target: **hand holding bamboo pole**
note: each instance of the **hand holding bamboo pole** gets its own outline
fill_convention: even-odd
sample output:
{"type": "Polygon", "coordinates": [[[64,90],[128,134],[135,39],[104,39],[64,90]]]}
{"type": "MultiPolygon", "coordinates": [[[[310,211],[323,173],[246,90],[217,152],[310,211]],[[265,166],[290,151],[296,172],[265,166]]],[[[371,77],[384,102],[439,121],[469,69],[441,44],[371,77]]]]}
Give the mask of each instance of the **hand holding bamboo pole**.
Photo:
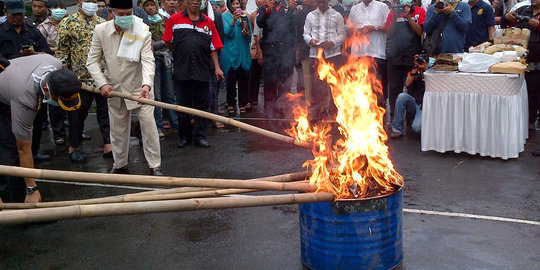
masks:
{"type": "MultiPolygon", "coordinates": [[[[221,122],[230,125],[276,140],[310,149],[312,148],[310,143],[301,142],[294,138],[280,134],[254,126],[229,118],[203,111],[191,108],[166,103],[149,99],[141,98],[137,96],[121,92],[113,91],[111,93],[113,97],[118,97],[131,100],[165,109],[176,111],[209,119],[215,121],[221,122]]],[[[100,90],[83,84],[82,89],[86,91],[101,94],[100,90]]]]}

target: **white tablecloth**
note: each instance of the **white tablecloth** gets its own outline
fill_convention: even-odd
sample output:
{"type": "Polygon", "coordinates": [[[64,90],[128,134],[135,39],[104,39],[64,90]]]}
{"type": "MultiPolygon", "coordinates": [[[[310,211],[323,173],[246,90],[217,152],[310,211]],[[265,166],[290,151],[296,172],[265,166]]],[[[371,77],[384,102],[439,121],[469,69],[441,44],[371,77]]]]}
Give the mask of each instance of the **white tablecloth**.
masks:
{"type": "Polygon", "coordinates": [[[528,115],[527,88],[523,75],[501,74],[483,74],[429,71],[425,73],[426,89],[424,96],[422,108],[422,124],[421,147],[422,151],[434,150],[440,152],[453,151],[457,153],[464,152],[471,154],[479,154],[483,156],[499,157],[503,159],[517,158],[524,149],[525,142],[528,137],[528,115]]]}

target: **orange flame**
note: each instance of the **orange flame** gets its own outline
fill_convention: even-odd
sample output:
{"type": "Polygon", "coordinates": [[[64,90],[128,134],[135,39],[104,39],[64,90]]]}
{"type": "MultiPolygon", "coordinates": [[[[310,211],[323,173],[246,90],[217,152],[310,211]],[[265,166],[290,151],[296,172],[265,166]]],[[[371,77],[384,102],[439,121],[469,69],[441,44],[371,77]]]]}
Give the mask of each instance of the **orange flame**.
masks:
{"type": "Polygon", "coordinates": [[[292,109],[296,119],[291,128],[285,131],[291,136],[303,142],[308,142],[313,144],[312,152],[314,156],[314,160],[307,160],[302,167],[311,168],[312,174],[309,180],[318,187],[317,191],[333,192],[337,198],[350,198],[376,196],[393,192],[403,185],[403,177],[397,173],[389,156],[388,147],[385,143],[388,138],[383,126],[383,120],[385,109],[377,105],[377,91],[382,97],[382,84],[369,70],[374,70],[375,63],[371,59],[363,58],[349,57],[348,62],[338,70],[324,60],[320,50],[318,73],[320,80],[326,80],[331,89],[333,100],[338,110],[336,117],[340,137],[333,145],[330,133],[331,128],[329,123],[319,123],[313,126],[309,123],[307,106],[299,104],[292,109]]]}

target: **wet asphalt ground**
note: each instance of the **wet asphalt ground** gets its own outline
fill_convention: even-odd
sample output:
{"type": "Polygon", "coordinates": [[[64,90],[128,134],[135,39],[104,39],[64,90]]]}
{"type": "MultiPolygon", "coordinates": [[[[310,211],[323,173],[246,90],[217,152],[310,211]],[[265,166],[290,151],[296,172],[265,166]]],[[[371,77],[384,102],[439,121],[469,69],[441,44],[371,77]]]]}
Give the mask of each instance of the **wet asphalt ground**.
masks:
{"type": "MultiPolygon", "coordinates": [[[[420,151],[420,136],[409,135],[402,139],[388,142],[395,167],[405,178],[404,197],[403,242],[404,259],[400,269],[540,269],[540,158],[531,156],[531,152],[540,147],[540,131],[532,132],[523,152],[518,159],[504,160],[465,154],[426,152],[420,151]],[[471,214],[471,217],[453,217],[445,212],[471,214]],[[434,211],[427,214],[412,213],[410,209],[434,211]],[[519,221],[496,221],[496,217],[512,218],[519,221]],[[536,225],[522,223],[518,220],[536,221],[536,225]]],[[[296,205],[149,214],[59,221],[51,224],[31,225],[15,225],[0,227],[0,269],[301,269],[298,209],[296,205]]],[[[168,176],[245,179],[302,171],[301,164],[312,156],[310,151],[278,142],[231,127],[223,129],[211,129],[208,138],[212,146],[206,150],[192,145],[182,149],[176,149],[177,131],[167,130],[165,138],[161,140],[163,170],[168,176]]],[[[40,168],[96,172],[108,172],[113,160],[101,158],[101,141],[94,114],[87,118],[87,134],[92,135],[92,140],[84,142],[83,148],[88,160],[80,164],[70,162],[66,146],[53,146],[51,131],[45,131],[42,142],[42,151],[53,156],[52,160],[35,164],[40,168]]],[[[53,201],[91,198],[145,191],[134,188],[96,186],[40,181],[39,185],[45,201],[53,201]]],[[[262,120],[258,109],[242,117],[244,122],[282,133],[289,121],[262,120]]],[[[134,174],[146,174],[148,169],[142,151],[136,139],[132,138],[129,169],[134,174]]],[[[280,192],[259,192],[258,194],[276,194],[280,192]]]]}

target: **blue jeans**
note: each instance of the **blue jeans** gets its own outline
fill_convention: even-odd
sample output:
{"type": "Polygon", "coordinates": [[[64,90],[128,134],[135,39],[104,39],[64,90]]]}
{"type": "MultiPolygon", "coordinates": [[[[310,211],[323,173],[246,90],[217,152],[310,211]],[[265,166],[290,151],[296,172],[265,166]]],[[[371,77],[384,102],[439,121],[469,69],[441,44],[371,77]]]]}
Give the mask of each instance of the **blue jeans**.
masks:
{"type": "Polygon", "coordinates": [[[209,112],[216,114],[219,114],[218,105],[219,82],[217,81],[214,70],[211,70],[210,74],[209,89],[209,112]]]}
{"type": "MultiPolygon", "coordinates": [[[[175,98],[172,77],[172,73],[170,69],[166,68],[162,60],[156,59],[155,62],[156,67],[154,83],[154,95],[156,101],[162,101],[171,104],[175,104],[175,98]]],[[[178,129],[178,117],[175,111],[168,110],[164,110],[165,117],[168,119],[172,129],[178,129]]],[[[155,119],[158,130],[161,130],[163,128],[162,119],[162,109],[155,106],[154,115],[155,119]]]]}
{"type": "Polygon", "coordinates": [[[394,117],[392,124],[392,130],[399,133],[404,134],[404,121],[407,113],[409,115],[414,115],[414,119],[411,126],[412,130],[416,133],[421,133],[421,120],[422,116],[421,105],[416,103],[416,100],[410,95],[406,93],[400,93],[397,98],[395,106],[395,110],[394,117]]]}

